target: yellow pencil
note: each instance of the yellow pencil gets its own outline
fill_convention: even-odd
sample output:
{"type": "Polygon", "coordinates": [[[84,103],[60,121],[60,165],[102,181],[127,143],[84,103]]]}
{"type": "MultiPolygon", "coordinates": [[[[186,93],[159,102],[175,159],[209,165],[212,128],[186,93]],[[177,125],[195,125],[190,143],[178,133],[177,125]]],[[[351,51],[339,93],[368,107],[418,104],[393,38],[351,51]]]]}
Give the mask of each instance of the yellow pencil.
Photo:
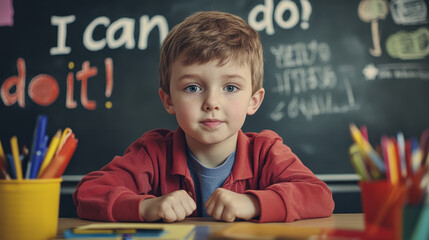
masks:
{"type": "Polygon", "coordinates": [[[1,141],[0,139],[0,162],[1,160],[3,164],[6,168],[8,166],[7,161],[3,148],[1,141]]]}
{"type": "Polygon", "coordinates": [[[371,178],[366,168],[364,160],[362,154],[361,154],[359,146],[355,143],[349,148],[349,152],[350,158],[352,165],[357,173],[361,178],[363,181],[371,180],[371,178]]]}
{"type": "Polygon", "coordinates": [[[398,176],[399,172],[397,166],[397,162],[398,160],[395,151],[395,146],[393,142],[391,141],[387,141],[388,160],[390,175],[390,180],[392,184],[397,184],[399,180],[398,176]]]}
{"type": "Polygon", "coordinates": [[[369,142],[365,140],[356,125],[352,124],[349,125],[351,135],[354,141],[361,149],[364,154],[373,162],[375,166],[378,170],[379,171],[384,174],[385,172],[385,168],[384,164],[379,155],[369,143],[369,142]]]}
{"type": "Polygon", "coordinates": [[[56,152],[60,142],[61,132],[61,130],[58,130],[52,139],[49,146],[44,159],[40,168],[38,174],[37,178],[39,178],[42,174],[46,168],[51,162],[56,152]]]}
{"type": "Polygon", "coordinates": [[[10,141],[12,153],[13,158],[15,166],[16,176],[17,180],[22,180],[23,178],[22,174],[22,170],[20,158],[19,154],[18,141],[16,136],[13,136],[10,141]]]}
{"type": "Polygon", "coordinates": [[[69,128],[65,128],[62,134],[59,142],[59,146],[57,148],[56,153],[58,153],[61,149],[63,145],[65,142],[65,141],[70,134],[72,134],[72,130],[69,128]]]}

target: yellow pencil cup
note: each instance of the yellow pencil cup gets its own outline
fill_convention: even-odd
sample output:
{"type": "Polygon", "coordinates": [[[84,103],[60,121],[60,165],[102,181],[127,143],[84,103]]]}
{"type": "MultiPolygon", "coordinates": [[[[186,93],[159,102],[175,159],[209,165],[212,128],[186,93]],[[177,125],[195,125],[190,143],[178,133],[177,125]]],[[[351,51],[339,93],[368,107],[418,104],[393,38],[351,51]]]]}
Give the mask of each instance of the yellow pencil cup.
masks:
{"type": "Polygon", "coordinates": [[[54,179],[35,179],[13,180],[0,180],[0,239],[5,240],[48,240],[56,237],[58,221],[60,191],[62,178],[54,179]]]}

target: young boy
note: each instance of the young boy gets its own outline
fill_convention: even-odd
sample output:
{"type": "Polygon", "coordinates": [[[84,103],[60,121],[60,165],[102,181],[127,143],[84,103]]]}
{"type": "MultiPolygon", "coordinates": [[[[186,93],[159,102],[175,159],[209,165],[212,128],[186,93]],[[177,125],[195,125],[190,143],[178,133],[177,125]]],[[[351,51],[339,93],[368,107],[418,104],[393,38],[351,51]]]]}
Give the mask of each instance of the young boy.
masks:
{"type": "Polygon", "coordinates": [[[90,173],[82,179],[73,195],[80,218],[109,221],[145,221],[149,222],[161,220],[168,222],[180,221],[189,216],[210,216],[215,219],[231,222],[237,219],[251,220],[259,222],[292,221],[300,219],[331,216],[334,206],[332,195],[326,184],[317,178],[282,141],[278,135],[271,131],[265,130],[260,133],[243,133],[241,129],[247,115],[255,114],[262,102],[266,91],[262,88],[263,70],[263,53],[258,34],[243,19],[227,13],[215,12],[199,12],[189,17],[173,28],[164,41],[161,49],[159,94],[167,112],[176,116],[179,126],[176,131],[158,130],[147,132],[130,146],[122,156],[117,156],[101,170],[90,173]]]}

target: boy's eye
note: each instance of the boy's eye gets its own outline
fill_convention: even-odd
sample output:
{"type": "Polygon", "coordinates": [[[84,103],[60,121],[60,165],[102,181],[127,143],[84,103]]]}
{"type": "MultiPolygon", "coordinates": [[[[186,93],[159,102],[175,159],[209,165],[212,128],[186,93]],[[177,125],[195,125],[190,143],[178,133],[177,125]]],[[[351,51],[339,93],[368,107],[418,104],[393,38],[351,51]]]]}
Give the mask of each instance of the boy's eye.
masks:
{"type": "Polygon", "coordinates": [[[201,90],[201,88],[199,86],[195,85],[190,85],[186,87],[185,86],[185,91],[193,93],[201,90]]]}
{"type": "Polygon", "coordinates": [[[225,91],[230,92],[234,92],[238,90],[238,88],[236,86],[232,85],[227,85],[224,89],[225,91]]]}

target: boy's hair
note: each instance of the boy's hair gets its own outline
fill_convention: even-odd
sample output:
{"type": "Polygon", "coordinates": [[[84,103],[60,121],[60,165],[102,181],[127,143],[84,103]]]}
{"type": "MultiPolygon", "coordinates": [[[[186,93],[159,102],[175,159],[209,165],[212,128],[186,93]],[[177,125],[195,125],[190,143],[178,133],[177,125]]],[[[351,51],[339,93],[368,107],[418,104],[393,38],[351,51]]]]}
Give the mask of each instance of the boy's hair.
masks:
{"type": "Polygon", "coordinates": [[[170,94],[170,81],[172,64],[180,56],[184,56],[184,64],[205,63],[215,60],[219,60],[219,64],[226,64],[229,60],[233,60],[242,65],[248,64],[251,70],[252,80],[252,94],[262,87],[263,79],[263,52],[258,33],[252,28],[240,17],[225,12],[208,11],[210,12],[198,12],[188,17],[181,23],[177,25],[169,32],[162,45],[161,49],[159,70],[160,78],[160,87],[168,94],[170,94]]]}

